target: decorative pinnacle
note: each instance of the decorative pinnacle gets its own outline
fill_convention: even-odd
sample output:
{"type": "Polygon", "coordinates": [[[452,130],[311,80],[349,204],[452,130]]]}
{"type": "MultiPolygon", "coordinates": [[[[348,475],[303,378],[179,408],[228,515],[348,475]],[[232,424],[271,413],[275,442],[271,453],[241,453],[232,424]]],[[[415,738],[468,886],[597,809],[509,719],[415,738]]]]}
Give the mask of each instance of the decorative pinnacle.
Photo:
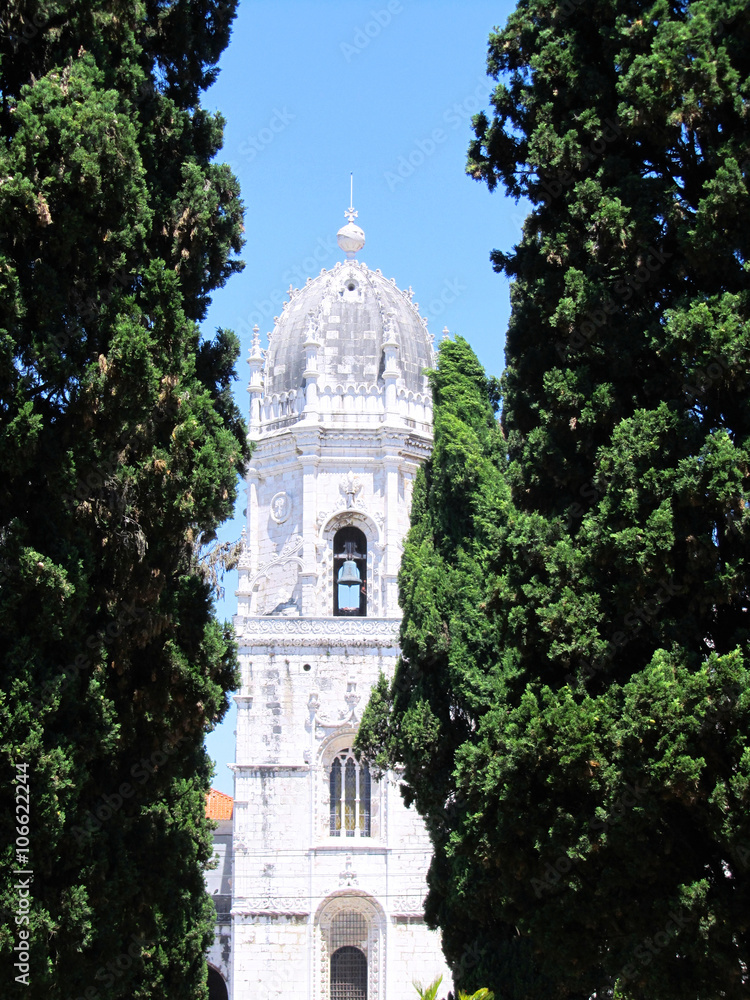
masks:
{"type": "Polygon", "coordinates": [[[350,195],[350,207],[345,212],[345,217],[349,220],[347,224],[338,231],[337,236],[337,241],[339,246],[346,254],[347,260],[352,260],[356,259],[356,254],[365,244],[365,235],[361,228],[352,221],[359,215],[353,207],[353,175],[352,175],[350,195]]]}
{"type": "Polygon", "coordinates": [[[249,353],[248,363],[252,364],[254,362],[262,362],[265,352],[261,349],[259,329],[256,323],[253,329],[253,333],[252,344],[249,353]]]}
{"type": "Polygon", "coordinates": [[[358,217],[358,212],[353,207],[353,171],[350,175],[350,206],[344,213],[349,223],[352,223],[354,219],[358,217]]]}

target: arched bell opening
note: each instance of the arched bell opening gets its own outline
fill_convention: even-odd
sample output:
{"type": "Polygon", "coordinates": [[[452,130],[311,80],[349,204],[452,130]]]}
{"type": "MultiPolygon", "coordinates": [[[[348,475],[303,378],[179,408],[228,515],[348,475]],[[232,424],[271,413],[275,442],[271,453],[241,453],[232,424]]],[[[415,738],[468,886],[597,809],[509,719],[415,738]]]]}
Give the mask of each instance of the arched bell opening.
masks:
{"type": "Polygon", "coordinates": [[[348,526],[341,529],[335,534],[333,542],[333,572],[334,616],[366,616],[367,610],[367,540],[365,535],[359,528],[348,526]]]}

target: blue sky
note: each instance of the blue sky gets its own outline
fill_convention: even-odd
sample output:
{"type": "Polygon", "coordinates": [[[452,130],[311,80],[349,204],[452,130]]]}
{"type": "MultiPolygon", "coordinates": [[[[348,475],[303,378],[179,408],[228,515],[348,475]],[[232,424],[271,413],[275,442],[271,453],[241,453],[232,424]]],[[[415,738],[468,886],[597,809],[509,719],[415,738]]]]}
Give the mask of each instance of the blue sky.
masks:
{"type": "MultiPolygon", "coordinates": [[[[204,108],[220,111],[226,120],[223,160],[231,164],[240,181],[246,212],[245,270],[216,293],[203,331],[210,335],[218,326],[234,329],[243,344],[235,395],[245,416],[248,408],[246,360],[254,323],[259,325],[264,345],[291,283],[296,287],[342,258],[334,239],[349,203],[350,173],[354,174],[354,204],[367,241],[358,258],[404,288],[411,287],[437,344],[445,327],[469,340],[488,374],[501,374],[509,304],[508,281],[493,272],[488,256],[493,248],[510,249],[519,239],[525,208],[464,175],[466,150],[472,136],[471,116],[488,107],[493,82],[485,73],[488,37],[494,26],[502,26],[515,4],[506,1],[463,4],[433,0],[242,0],[230,44],[222,57],[220,78],[203,99],[204,108]]],[[[206,742],[217,766],[213,786],[231,794],[235,709],[206,742]]],[[[219,615],[229,619],[236,611],[236,574],[229,574],[219,615]]],[[[235,518],[222,532],[224,539],[240,536],[245,493],[241,494],[235,518]]]]}

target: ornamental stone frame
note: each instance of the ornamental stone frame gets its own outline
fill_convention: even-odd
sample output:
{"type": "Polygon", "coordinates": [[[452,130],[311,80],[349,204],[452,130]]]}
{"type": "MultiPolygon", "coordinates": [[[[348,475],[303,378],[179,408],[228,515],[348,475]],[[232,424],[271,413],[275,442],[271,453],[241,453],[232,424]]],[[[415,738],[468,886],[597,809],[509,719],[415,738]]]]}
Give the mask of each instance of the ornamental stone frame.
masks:
{"type": "Polygon", "coordinates": [[[317,541],[319,573],[318,600],[319,613],[325,615],[333,615],[333,551],[334,537],[341,528],[352,526],[362,531],[367,541],[367,572],[368,590],[367,601],[368,617],[378,617],[383,613],[384,603],[381,575],[384,545],[382,539],[382,533],[376,520],[367,512],[354,509],[347,509],[326,515],[320,528],[317,541]]]}
{"type": "Polygon", "coordinates": [[[356,737],[356,729],[348,727],[345,731],[337,731],[325,738],[319,748],[315,779],[314,827],[319,841],[349,846],[359,843],[368,843],[381,840],[385,816],[383,782],[378,780],[370,772],[371,788],[370,813],[370,836],[366,838],[339,838],[330,836],[330,771],[334,759],[344,748],[351,747],[356,737]]]}
{"type": "Polygon", "coordinates": [[[347,890],[330,896],[318,907],[314,920],[314,950],[316,973],[313,977],[313,1000],[330,1000],[330,959],[337,946],[333,940],[334,918],[346,914],[356,914],[363,918],[366,925],[365,956],[367,960],[368,1000],[385,1000],[385,964],[382,959],[384,953],[387,921],[383,909],[372,896],[358,890],[347,890]]]}

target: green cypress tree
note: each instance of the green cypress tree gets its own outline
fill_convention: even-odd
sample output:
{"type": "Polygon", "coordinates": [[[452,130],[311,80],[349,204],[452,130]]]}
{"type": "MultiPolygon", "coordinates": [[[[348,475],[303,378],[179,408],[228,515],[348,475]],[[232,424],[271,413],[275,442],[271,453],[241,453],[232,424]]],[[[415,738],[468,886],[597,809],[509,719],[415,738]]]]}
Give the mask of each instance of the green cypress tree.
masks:
{"type": "Polygon", "coordinates": [[[457,987],[473,991],[487,984],[522,984],[541,1000],[548,983],[535,971],[530,948],[507,921],[493,919],[490,901],[494,892],[493,874],[484,875],[461,845],[469,819],[464,791],[456,787],[455,770],[459,754],[472,741],[477,719],[491,705],[507,701],[513,685],[513,661],[503,670],[502,628],[496,595],[500,580],[493,563],[513,507],[502,471],[505,447],[494,413],[498,395],[466,341],[460,337],[440,343],[437,368],[430,375],[434,406],[434,445],[432,455],[417,476],[412,500],[411,527],[405,545],[399,580],[399,600],[404,613],[400,640],[402,652],[392,684],[382,676],[371,697],[358,732],[357,746],[380,770],[403,766],[405,800],[423,814],[434,848],[425,916],[432,927],[441,927],[444,952],[453,968],[457,987]]]}
{"type": "MultiPolygon", "coordinates": [[[[698,0],[694,3],[526,0],[490,39],[488,69],[500,81],[492,96],[493,114],[476,116],[468,173],[532,203],[521,241],[510,253],[493,252],[494,266],[513,280],[501,413],[508,454],[499,467],[512,495],[489,566],[497,581],[484,609],[496,629],[494,642],[468,659],[465,675],[491,678],[495,687],[447,739],[453,756],[440,795],[459,806],[443,834],[465,871],[432,885],[430,907],[449,939],[482,915],[484,931],[501,943],[510,924],[531,955],[532,975],[528,982],[497,969],[485,982],[499,997],[530,998],[545,980],[549,997],[613,996],[641,1000],[745,996],[750,955],[746,915],[750,904],[750,695],[748,691],[750,512],[749,152],[750,16],[746,3],[698,0]]],[[[405,710],[395,697],[377,732],[391,736],[390,759],[406,758],[405,710]]],[[[453,595],[440,615],[446,643],[452,645],[451,617],[462,599],[453,595]]],[[[452,696],[458,681],[440,666],[429,683],[452,696]]],[[[423,670],[422,654],[411,650],[405,672],[423,670]]],[[[425,746],[424,768],[444,749],[425,746]]],[[[441,806],[424,801],[429,823],[441,806]]],[[[405,601],[405,627],[416,613],[405,601]]]]}
{"type": "Polygon", "coordinates": [[[228,42],[236,0],[90,0],[74,3],[21,0],[5,5],[0,30],[0,563],[0,640],[3,656],[0,725],[2,995],[54,1000],[206,996],[204,954],[213,932],[213,912],[204,890],[203,869],[213,850],[203,799],[211,773],[202,738],[227,709],[227,692],[235,686],[236,655],[230,631],[218,622],[197,554],[231,512],[247,451],[244,426],[230,393],[239,342],[229,331],[203,341],[199,329],[213,291],[241,267],[242,209],[237,181],[227,166],[212,161],[222,146],[223,119],[200,109],[199,94],[216,78],[218,57],[228,42]],[[17,828],[16,803],[22,804],[29,788],[29,850],[17,828]],[[16,869],[34,872],[27,896],[16,869]]]}

